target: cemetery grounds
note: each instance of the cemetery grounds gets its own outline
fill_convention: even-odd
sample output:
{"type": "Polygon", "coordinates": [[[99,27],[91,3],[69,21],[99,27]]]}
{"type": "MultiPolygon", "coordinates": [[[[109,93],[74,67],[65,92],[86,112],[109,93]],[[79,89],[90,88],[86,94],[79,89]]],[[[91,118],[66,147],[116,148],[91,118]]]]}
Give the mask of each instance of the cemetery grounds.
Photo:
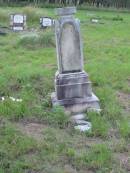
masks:
{"type": "Polygon", "coordinates": [[[7,35],[0,35],[0,94],[1,98],[0,105],[0,173],[92,173],[125,173],[130,172],[130,13],[116,11],[114,12],[79,10],[76,15],[81,20],[81,29],[84,51],[84,69],[89,75],[93,88],[94,93],[100,98],[101,114],[91,113],[86,113],[86,117],[92,124],[92,130],[85,133],[81,133],[73,129],[73,126],[61,108],[57,107],[52,110],[50,95],[54,90],[54,76],[57,69],[56,54],[55,46],[54,29],[39,30],[39,17],[46,16],[54,17],[54,9],[41,9],[30,7],[23,8],[0,8],[0,26],[1,30],[7,32],[7,35]],[[9,13],[22,12],[27,15],[27,20],[28,30],[20,33],[14,33],[9,30],[9,13]],[[92,18],[98,19],[98,23],[91,23],[92,18]],[[16,98],[21,100],[17,101],[16,98]]]}

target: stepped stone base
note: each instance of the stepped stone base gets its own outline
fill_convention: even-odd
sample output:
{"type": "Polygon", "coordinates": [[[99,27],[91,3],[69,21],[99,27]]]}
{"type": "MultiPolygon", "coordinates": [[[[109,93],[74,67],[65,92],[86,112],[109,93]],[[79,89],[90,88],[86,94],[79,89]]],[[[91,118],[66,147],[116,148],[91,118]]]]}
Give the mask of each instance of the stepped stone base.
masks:
{"type": "Polygon", "coordinates": [[[67,112],[73,114],[85,112],[85,111],[90,110],[99,111],[100,109],[99,103],[99,99],[93,94],[91,86],[91,82],[89,81],[87,73],[83,71],[84,72],[78,72],[74,73],[60,74],[57,72],[55,78],[55,92],[51,94],[52,103],[54,106],[57,105],[63,106],[67,112]]]}
{"type": "Polygon", "coordinates": [[[86,99],[74,98],[70,99],[58,100],[56,96],[56,93],[52,93],[51,97],[53,106],[55,106],[59,105],[64,107],[66,109],[64,110],[71,114],[75,114],[84,112],[92,110],[95,111],[100,111],[99,100],[93,93],[91,97],[84,98],[86,99]]]}

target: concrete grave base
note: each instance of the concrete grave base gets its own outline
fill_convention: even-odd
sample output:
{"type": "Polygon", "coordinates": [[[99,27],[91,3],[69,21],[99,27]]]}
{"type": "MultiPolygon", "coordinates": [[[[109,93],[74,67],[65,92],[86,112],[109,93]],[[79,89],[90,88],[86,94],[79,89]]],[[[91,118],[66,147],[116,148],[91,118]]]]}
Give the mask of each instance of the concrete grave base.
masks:
{"type": "Polygon", "coordinates": [[[84,113],[83,112],[94,110],[92,111],[98,112],[100,111],[99,100],[94,94],[90,97],[86,98],[86,102],[84,99],[80,99],[80,100],[75,98],[67,100],[68,99],[62,100],[58,100],[56,96],[56,93],[52,93],[51,97],[53,106],[64,106],[65,110],[65,112],[69,113],[70,114],[84,113]],[[71,104],[66,104],[70,102],[71,102],[71,104]],[[75,103],[75,99],[76,101],[78,103],[75,103]],[[79,100],[79,104],[78,102],[79,100]]]}
{"type": "Polygon", "coordinates": [[[55,78],[55,91],[56,92],[52,93],[51,100],[52,98],[52,103],[54,106],[57,105],[63,106],[65,109],[65,111],[71,114],[81,113],[86,111],[89,110],[100,111],[99,100],[93,93],[91,87],[91,83],[88,78],[88,76],[86,72],[82,71],[82,72],[71,73],[63,74],[59,74],[57,71],[55,78]]]}

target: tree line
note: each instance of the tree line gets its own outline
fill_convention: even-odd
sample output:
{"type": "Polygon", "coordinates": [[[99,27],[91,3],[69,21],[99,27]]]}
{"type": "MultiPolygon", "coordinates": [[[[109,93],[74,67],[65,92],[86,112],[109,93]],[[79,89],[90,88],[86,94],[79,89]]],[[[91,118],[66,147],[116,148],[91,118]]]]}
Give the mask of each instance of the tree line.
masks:
{"type": "Polygon", "coordinates": [[[70,5],[76,5],[74,6],[85,4],[83,5],[93,6],[98,8],[101,7],[106,7],[104,8],[108,7],[121,8],[130,8],[130,0],[0,0],[0,4],[4,4],[8,5],[15,4],[27,5],[31,4],[38,5],[43,4],[41,5],[48,4],[54,4],[63,6],[70,5]]]}

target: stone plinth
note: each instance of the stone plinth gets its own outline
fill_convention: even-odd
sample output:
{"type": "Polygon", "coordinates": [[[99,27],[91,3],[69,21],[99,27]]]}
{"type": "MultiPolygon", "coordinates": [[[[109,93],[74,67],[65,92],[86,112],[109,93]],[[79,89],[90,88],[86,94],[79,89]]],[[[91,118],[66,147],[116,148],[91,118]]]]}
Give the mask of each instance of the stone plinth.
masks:
{"type": "Polygon", "coordinates": [[[99,104],[99,99],[93,94],[92,90],[91,83],[88,78],[88,75],[84,72],[71,73],[63,74],[59,74],[57,71],[55,78],[55,91],[56,92],[52,93],[52,101],[53,105],[59,105],[64,106],[64,107],[68,112],[73,114],[78,113],[84,112],[89,109],[90,110],[98,110],[100,109],[99,104]]]}
{"type": "Polygon", "coordinates": [[[55,29],[56,43],[57,51],[58,71],[56,72],[55,79],[55,91],[52,95],[52,101],[53,105],[59,105],[64,106],[65,109],[71,113],[80,113],[91,109],[95,110],[99,110],[100,108],[99,103],[99,99],[94,95],[92,91],[91,82],[90,82],[87,74],[83,69],[83,53],[81,40],[80,33],[80,23],[78,19],[75,19],[73,15],[76,11],[76,9],[72,7],[68,7],[70,8],[57,9],[57,14],[61,16],[60,17],[55,23],[55,29]]]}

